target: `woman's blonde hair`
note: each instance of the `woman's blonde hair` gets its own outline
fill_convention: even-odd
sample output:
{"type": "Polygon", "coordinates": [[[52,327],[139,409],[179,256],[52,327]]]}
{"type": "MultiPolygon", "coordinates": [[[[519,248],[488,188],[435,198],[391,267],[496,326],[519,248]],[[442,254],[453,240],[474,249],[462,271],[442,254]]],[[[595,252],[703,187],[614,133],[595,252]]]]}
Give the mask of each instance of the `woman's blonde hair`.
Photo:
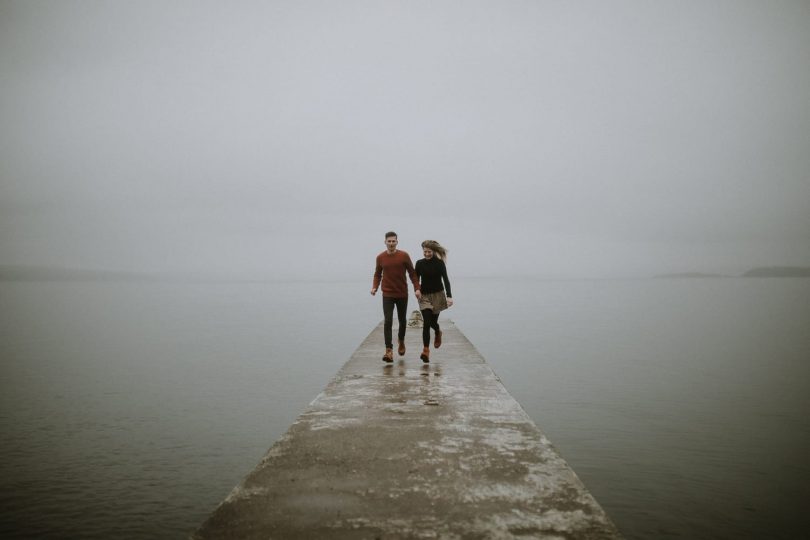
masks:
{"type": "Polygon", "coordinates": [[[428,249],[432,250],[437,257],[441,260],[447,260],[447,249],[442,246],[438,241],[432,240],[426,240],[422,242],[421,246],[428,249]]]}

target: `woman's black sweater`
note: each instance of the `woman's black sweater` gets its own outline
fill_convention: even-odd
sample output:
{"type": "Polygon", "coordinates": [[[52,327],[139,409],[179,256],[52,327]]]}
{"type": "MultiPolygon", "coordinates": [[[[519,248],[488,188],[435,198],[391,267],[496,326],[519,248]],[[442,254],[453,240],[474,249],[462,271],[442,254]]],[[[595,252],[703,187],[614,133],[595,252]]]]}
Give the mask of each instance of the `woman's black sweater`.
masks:
{"type": "Polygon", "coordinates": [[[421,259],[416,262],[415,269],[417,275],[420,280],[420,289],[423,294],[429,294],[445,290],[448,298],[452,297],[450,285],[444,261],[435,256],[430,259],[421,259]],[[444,283],[444,288],[442,285],[442,280],[444,283]]]}

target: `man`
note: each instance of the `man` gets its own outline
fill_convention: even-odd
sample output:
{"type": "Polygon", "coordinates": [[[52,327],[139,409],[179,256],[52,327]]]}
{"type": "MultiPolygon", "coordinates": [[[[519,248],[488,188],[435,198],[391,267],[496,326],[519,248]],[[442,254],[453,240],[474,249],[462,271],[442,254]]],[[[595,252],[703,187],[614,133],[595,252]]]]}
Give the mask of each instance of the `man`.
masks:
{"type": "Polygon", "coordinates": [[[371,295],[376,295],[378,288],[382,286],[383,299],[385,352],[382,359],[385,362],[393,362],[393,348],[392,333],[393,311],[396,306],[399,324],[398,335],[398,355],[403,356],[406,350],[404,341],[407,323],[406,319],[408,298],[408,287],[406,279],[406,273],[411,279],[417,300],[421,297],[419,282],[410,257],[405,251],[397,250],[398,238],[394,231],[386,232],[385,239],[386,250],[377,256],[371,295]]]}

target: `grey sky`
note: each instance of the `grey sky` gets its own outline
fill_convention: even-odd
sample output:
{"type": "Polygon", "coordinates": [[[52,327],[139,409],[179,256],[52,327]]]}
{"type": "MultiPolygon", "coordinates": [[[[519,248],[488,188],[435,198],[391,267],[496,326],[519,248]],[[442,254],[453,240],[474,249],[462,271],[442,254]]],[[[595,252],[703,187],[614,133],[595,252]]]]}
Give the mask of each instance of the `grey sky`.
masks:
{"type": "Polygon", "coordinates": [[[402,248],[418,259],[421,239],[435,238],[448,246],[455,275],[628,276],[673,271],[739,272],[759,264],[810,264],[810,5],[807,1],[561,2],[556,1],[430,1],[144,2],[0,2],[0,264],[39,264],[89,268],[245,273],[282,277],[358,277],[369,275],[387,229],[398,231],[402,248]]]}

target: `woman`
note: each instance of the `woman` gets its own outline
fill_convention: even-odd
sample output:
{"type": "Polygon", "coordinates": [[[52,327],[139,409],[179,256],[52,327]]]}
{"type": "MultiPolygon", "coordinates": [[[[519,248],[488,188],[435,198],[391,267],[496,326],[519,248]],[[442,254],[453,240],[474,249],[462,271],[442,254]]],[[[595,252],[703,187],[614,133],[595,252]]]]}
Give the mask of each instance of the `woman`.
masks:
{"type": "Polygon", "coordinates": [[[447,250],[435,240],[425,240],[422,244],[424,258],[417,261],[415,267],[415,271],[420,283],[421,297],[419,301],[419,306],[423,319],[423,351],[420,357],[425,363],[429,363],[429,353],[430,331],[432,327],[435,333],[434,348],[440,348],[442,334],[438,322],[438,318],[441,311],[453,305],[452,295],[445,263],[447,250]]]}

